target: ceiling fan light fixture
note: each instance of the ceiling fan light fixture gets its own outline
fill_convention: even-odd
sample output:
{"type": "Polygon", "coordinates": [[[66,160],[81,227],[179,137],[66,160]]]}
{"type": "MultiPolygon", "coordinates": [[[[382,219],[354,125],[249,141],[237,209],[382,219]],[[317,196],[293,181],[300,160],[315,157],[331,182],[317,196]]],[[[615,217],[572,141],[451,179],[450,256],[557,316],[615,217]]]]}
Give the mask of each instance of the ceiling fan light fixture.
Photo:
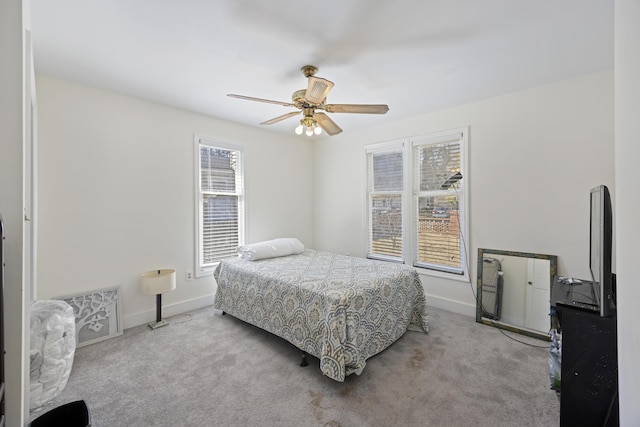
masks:
{"type": "Polygon", "coordinates": [[[313,131],[315,135],[319,135],[323,132],[322,131],[321,127],[314,123],[313,127],[314,127],[313,131]]]}
{"type": "Polygon", "coordinates": [[[304,131],[307,136],[312,136],[318,132],[314,130],[317,126],[317,122],[315,120],[313,116],[313,110],[309,109],[308,113],[300,121],[300,125],[295,128],[295,133],[300,136],[304,131]]]}

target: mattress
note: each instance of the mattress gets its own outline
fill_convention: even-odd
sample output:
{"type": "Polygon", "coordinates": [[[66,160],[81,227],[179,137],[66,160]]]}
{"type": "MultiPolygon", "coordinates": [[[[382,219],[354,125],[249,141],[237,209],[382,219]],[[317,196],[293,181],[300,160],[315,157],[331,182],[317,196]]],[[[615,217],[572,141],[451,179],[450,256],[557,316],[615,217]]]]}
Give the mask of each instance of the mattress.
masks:
{"type": "Polygon", "coordinates": [[[285,339],[303,351],[319,358],[322,374],[341,382],[352,373],[361,374],[366,364],[366,360],[391,345],[408,330],[428,332],[429,325],[426,301],[422,284],[416,270],[404,265],[305,249],[301,254],[251,261],[240,258],[222,261],[213,272],[217,286],[214,307],[285,339]]]}

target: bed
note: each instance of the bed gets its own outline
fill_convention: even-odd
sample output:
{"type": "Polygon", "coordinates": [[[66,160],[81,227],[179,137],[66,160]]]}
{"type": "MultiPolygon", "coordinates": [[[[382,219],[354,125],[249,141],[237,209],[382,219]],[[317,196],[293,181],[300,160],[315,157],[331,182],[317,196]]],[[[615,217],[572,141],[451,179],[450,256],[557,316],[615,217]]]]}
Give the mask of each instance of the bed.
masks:
{"type": "Polygon", "coordinates": [[[221,261],[213,272],[217,286],[214,307],[237,318],[283,338],[303,351],[320,359],[320,368],[323,374],[337,381],[344,381],[346,376],[363,372],[367,359],[388,347],[409,330],[428,332],[428,314],[423,288],[416,270],[403,265],[304,249],[301,253],[251,261],[241,258],[221,261]]]}

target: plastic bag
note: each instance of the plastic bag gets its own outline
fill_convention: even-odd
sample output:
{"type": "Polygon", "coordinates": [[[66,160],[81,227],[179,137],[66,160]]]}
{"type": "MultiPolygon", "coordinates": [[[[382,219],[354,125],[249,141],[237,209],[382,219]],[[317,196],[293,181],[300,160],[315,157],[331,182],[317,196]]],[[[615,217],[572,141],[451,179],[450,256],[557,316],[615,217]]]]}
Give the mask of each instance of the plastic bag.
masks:
{"type": "Polygon", "coordinates": [[[551,341],[549,353],[549,373],[551,389],[560,391],[561,385],[561,364],[562,342],[562,334],[558,333],[556,329],[552,329],[550,334],[551,336],[551,341]]]}
{"type": "Polygon", "coordinates": [[[30,318],[30,410],[35,410],[59,395],[66,386],[72,366],[76,347],[75,334],[75,319],[73,308],[65,302],[60,300],[40,300],[32,302],[30,318]]]}

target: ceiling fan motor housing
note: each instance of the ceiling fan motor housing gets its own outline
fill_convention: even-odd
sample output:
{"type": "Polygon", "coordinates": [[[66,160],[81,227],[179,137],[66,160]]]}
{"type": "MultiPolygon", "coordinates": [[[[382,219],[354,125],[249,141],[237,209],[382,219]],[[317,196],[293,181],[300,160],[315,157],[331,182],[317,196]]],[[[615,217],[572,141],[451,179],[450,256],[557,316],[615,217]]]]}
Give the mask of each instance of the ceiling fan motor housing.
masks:
{"type": "Polygon", "coordinates": [[[297,103],[303,104],[306,91],[306,89],[302,89],[295,91],[292,95],[292,100],[294,104],[299,104],[297,103]]]}

